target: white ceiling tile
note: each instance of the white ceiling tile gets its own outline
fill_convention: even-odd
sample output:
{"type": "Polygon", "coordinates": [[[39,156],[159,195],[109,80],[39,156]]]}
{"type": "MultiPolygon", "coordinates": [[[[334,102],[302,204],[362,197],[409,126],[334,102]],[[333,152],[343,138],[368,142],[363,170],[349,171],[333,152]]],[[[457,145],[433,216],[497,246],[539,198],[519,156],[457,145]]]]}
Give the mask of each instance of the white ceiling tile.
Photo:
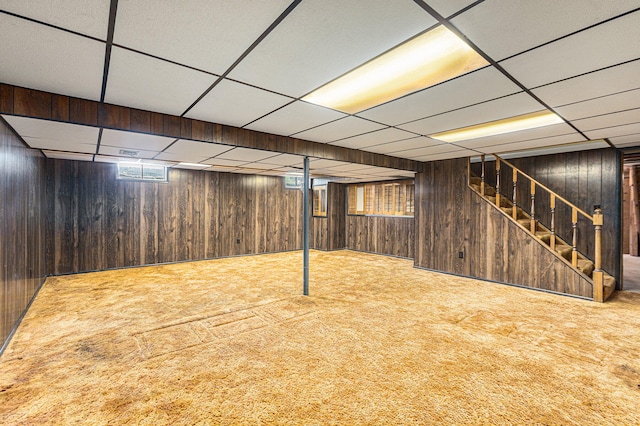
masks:
{"type": "Polygon", "coordinates": [[[67,152],[57,151],[43,151],[47,158],[56,159],[61,159],[81,161],[92,161],[94,155],[88,154],[83,154],[67,152]]]}
{"type": "Polygon", "coordinates": [[[94,100],[100,100],[104,62],[105,44],[100,42],[0,13],[0,58],[0,79],[4,83],[94,100]]]}
{"type": "Polygon", "coordinates": [[[386,126],[356,117],[349,116],[302,132],[294,135],[294,137],[324,143],[346,138],[381,129],[386,126]]]}
{"type": "Polygon", "coordinates": [[[422,134],[427,135],[449,130],[487,122],[519,115],[541,110],[542,106],[530,96],[525,93],[520,93],[491,101],[450,112],[405,124],[399,126],[400,128],[422,134]]]}
{"type": "Polygon", "coordinates": [[[33,138],[62,141],[69,143],[86,144],[97,144],[99,132],[99,128],[38,119],[17,116],[3,115],[3,118],[24,138],[28,137],[33,138]]]}
{"type": "Polygon", "coordinates": [[[106,41],[109,17],[110,2],[103,0],[50,0],[46,1],[36,0],[0,0],[0,9],[60,27],[101,39],[106,41]]]}
{"type": "Polygon", "coordinates": [[[250,161],[244,160],[230,160],[219,158],[215,157],[217,158],[211,158],[207,160],[203,161],[203,163],[208,164],[219,166],[230,167],[237,167],[242,166],[248,163],[250,161]]]}
{"type": "Polygon", "coordinates": [[[216,80],[214,76],[200,72],[116,47],[114,47],[111,56],[105,102],[147,110],[176,115],[180,115],[216,80]]]}
{"type": "Polygon", "coordinates": [[[591,141],[558,145],[549,146],[541,148],[530,149],[530,150],[525,149],[513,152],[506,152],[500,153],[502,158],[506,159],[528,157],[561,153],[581,151],[595,149],[608,148],[609,146],[607,143],[601,140],[591,141]]]}
{"type": "Polygon", "coordinates": [[[541,148],[551,146],[585,141],[586,139],[579,134],[575,132],[570,134],[549,137],[509,143],[475,148],[478,151],[486,153],[501,153],[515,151],[525,149],[541,148]]]}
{"type": "Polygon", "coordinates": [[[204,70],[221,74],[261,35],[289,5],[290,0],[266,0],[257,2],[249,0],[192,0],[185,2],[177,2],[149,0],[119,0],[114,37],[115,43],[204,70]]]}
{"type": "Polygon", "coordinates": [[[276,166],[292,166],[303,167],[304,158],[305,157],[291,154],[280,154],[266,159],[261,162],[266,164],[270,164],[276,166]]]}
{"type": "MultiPolygon", "coordinates": [[[[97,162],[116,163],[130,161],[130,159],[125,157],[119,156],[94,155],[94,161],[97,162]]],[[[157,164],[161,165],[172,166],[177,162],[165,161],[159,161],[155,159],[151,161],[145,161],[145,163],[157,164]]]]}
{"type": "Polygon", "coordinates": [[[99,149],[99,154],[124,157],[134,159],[151,159],[159,153],[158,151],[138,150],[131,150],[124,148],[107,146],[101,145],[99,149]],[[129,156],[121,153],[120,150],[131,151],[137,151],[137,156],[129,156]]]}
{"type": "Polygon", "coordinates": [[[101,140],[101,145],[133,149],[139,149],[153,151],[161,151],[174,142],[176,138],[167,137],[110,129],[104,129],[101,140]]]}
{"type": "Polygon", "coordinates": [[[625,136],[640,133],[640,123],[629,124],[584,132],[590,139],[612,138],[618,136],[625,136]]]}
{"type": "Polygon", "coordinates": [[[173,153],[161,152],[153,159],[157,160],[172,161],[194,163],[199,163],[211,157],[208,156],[203,156],[199,155],[189,152],[173,153]]]}
{"type": "Polygon", "coordinates": [[[373,152],[383,154],[387,154],[419,148],[441,144],[442,142],[431,139],[423,136],[416,137],[395,142],[388,143],[367,147],[365,150],[369,152],[373,152]]]}
{"type": "Polygon", "coordinates": [[[636,12],[544,46],[500,63],[509,73],[526,86],[531,88],[624,62],[640,57],[640,44],[636,41],[640,39],[640,12],[636,12]]]}
{"type": "Polygon", "coordinates": [[[625,64],[616,66],[537,88],[531,91],[538,96],[549,105],[553,107],[574,103],[633,89],[640,88],[640,59],[625,64]]]}
{"type": "Polygon", "coordinates": [[[271,170],[275,168],[276,168],[276,166],[269,164],[268,164],[261,162],[253,162],[246,164],[245,167],[258,169],[265,170],[271,170]]]}
{"type": "Polygon", "coordinates": [[[609,138],[610,141],[617,147],[623,146],[627,146],[640,145],[640,133],[633,134],[624,136],[622,136],[609,138]]]}
{"type": "Polygon", "coordinates": [[[533,129],[518,131],[500,135],[490,136],[464,141],[457,142],[458,145],[473,149],[477,147],[483,147],[511,143],[562,135],[573,134],[576,132],[572,127],[565,123],[557,124],[533,129]]]}
{"type": "Polygon", "coordinates": [[[629,109],[634,109],[640,107],[640,89],[629,91],[601,97],[560,107],[554,109],[569,121],[629,109]]]}
{"type": "Polygon", "coordinates": [[[565,1],[547,0],[511,0],[507,1],[497,0],[487,0],[451,20],[460,30],[481,49],[495,60],[500,60],[528,49],[553,40],[638,7],[637,0],[622,0],[613,2],[597,0],[565,1]],[[499,23],[499,25],[489,25],[486,23],[499,23]]]}
{"type": "Polygon", "coordinates": [[[400,152],[393,154],[398,157],[414,159],[437,154],[447,153],[459,151],[465,151],[465,149],[451,144],[445,143],[440,143],[440,144],[413,149],[400,152]]]}
{"type": "Polygon", "coordinates": [[[196,163],[192,164],[188,162],[183,162],[185,163],[179,163],[172,166],[172,168],[176,169],[197,170],[204,171],[202,170],[207,170],[211,167],[208,165],[199,165],[196,163]]]}
{"type": "Polygon", "coordinates": [[[64,151],[94,154],[96,152],[97,144],[89,144],[65,141],[64,140],[46,139],[23,137],[25,141],[30,147],[35,149],[64,151]]]}
{"type": "Polygon", "coordinates": [[[248,129],[286,136],[332,121],[345,116],[345,114],[326,108],[300,101],[297,101],[292,104],[286,106],[247,126],[248,129]]]}
{"type": "Polygon", "coordinates": [[[413,160],[425,162],[442,160],[473,156],[478,154],[477,152],[469,150],[461,150],[457,151],[436,154],[413,158],[415,159],[413,160]]]}
{"type": "Polygon", "coordinates": [[[219,83],[186,114],[187,117],[211,122],[241,127],[292,101],[290,98],[260,89],[224,79],[219,83]]]}
{"type": "Polygon", "coordinates": [[[486,67],[479,70],[424,90],[387,103],[357,114],[357,115],[393,126],[477,103],[522,91],[518,86],[493,67],[486,67]]]}
{"type": "Polygon", "coordinates": [[[349,163],[344,162],[340,161],[325,159],[317,159],[313,158],[311,159],[310,160],[310,168],[315,169],[321,169],[332,168],[338,166],[344,165],[349,163]]]}
{"type": "Polygon", "coordinates": [[[275,152],[253,149],[238,147],[223,153],[215,158],[220,159],[243,161],[252,162],[264,160],[279,154],[275,152]]]}
{"type": "Polygon", "coordinates": [[[227,173],[231,173],[235,172],[236,169],[237,171],[237,167],[217,166],[213,166],[206,170],[209,171],[222,172],[227,173]]]}
{"type": "Polygon", "coordinates": [[[411,1],[395,2],[391,8],[387,0],[354,0],[346,2],[339,0],[305,0],[280,24],[230,73],[229,77],[295,97],[299,97],[365,62],[435,24],[436,20],[411,1]]]}
{"type": "Polygon", "coordinates": [[[475,0],[428,0],[424,2],[426,2],[445,18],[457,12],[475,2],[475,0]]]}
{"type": "Polygon", "coordinates": [[[334,145],[356,149],[361,149],[366,148],[383,143],[393,142],[416,137],[416,134],[394,128],[388,128],[345,139],[332,143],[334,145]]]}
{"type": "MultiPolygon", "coordinates": [[[[610,114],[603,115],[577,120],[573,121],[573,124],[580,130],[584,132],[608,127],[611,127],[640,122],[640,109],[634,109],[610,114]]],[[[640,108],[640,97],[638,100],[638,105],[640,108]]]]}
{"type": "MultiPolygon", "coordinates": [[[[233,146],[212,143],[187,140],[180,139],[165,150],[166,153],[177,154],[185,154],[185,158],[188,155],[195,157],[201,157],[205,159],[208,158],[213,157],[233,149],[233,146]]],[[[182,160],[185,161],[192,162],[189,160],[182,160]]]]}

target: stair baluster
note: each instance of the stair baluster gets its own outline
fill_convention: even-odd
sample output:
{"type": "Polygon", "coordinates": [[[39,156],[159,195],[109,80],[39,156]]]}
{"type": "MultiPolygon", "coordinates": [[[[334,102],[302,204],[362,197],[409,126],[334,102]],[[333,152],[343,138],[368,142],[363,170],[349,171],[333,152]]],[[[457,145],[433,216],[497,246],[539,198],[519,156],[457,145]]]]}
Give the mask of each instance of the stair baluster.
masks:
{"type": "Polygon", "coordinates": [[[518,217],[518,213],[517,208],[518,207],[517,200],[517,184],[518,174],[517,169],[513,168],[513,199],[512,197],[513,202],[512,215],[513,219],[517,221],[518,217]]]}
{"type": "Polygon", "coordinates": [[[536,188],[535,181],[531,180],[531,187],[530,191],[531,197],[531,214],[530,227],[530,231],[535,235],[537,226],[536,228],[535,207],[535,194],[536,188]]]}
{"type": "Polygon", "coordinates": [[[485,154],[481,155],[482,168],[481,171],[481,195],[484,196],[485,196],[485,154]]]}
{"type": "Polygon", "coordinates": [[[551,217],[550,228],[551,236],[550,241],[550,245],[551,249],[555,251],[556,241],[555,234],[556,236],[555,227],[555,209],[556,199],[555,194],[551,193],[550,196],[551,217]]]}
{"type": "Polygon", "coordinates": [[[577,210],[574,206],[572,209],[572,236],[573,234],[572,241],[572,266],[577,267],[578,256],[577,247],[577,227],[578,215],[577,210]]]}
{"type": "Polygon", "coordinates": [[[499,209],[501,205],[500,181],[500,167],[501,163],[500,159],[496,157],[496,205],[499,209]]]}

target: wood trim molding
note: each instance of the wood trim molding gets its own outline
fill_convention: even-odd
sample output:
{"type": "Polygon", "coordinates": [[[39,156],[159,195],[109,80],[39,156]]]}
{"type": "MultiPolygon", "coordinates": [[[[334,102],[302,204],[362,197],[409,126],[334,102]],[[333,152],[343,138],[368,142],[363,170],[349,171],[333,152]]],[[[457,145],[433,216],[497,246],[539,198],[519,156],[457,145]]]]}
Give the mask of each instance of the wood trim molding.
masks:
{"type": "Polygon", "coordinates": [[[402,170],[417,171],[417,161],[289,137],[270,134],[182,117],[114,105],[5,84],[0,84],[0,114],[23,116],[97,127],[128,131],[207,142],[307,156],[402,170]]]}

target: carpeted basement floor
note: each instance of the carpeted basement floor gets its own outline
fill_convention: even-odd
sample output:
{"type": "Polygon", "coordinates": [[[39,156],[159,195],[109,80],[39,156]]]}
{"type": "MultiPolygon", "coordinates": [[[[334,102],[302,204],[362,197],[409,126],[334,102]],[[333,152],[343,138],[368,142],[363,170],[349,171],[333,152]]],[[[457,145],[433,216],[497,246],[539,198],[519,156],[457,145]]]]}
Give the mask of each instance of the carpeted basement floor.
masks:
{"type": "Polygon", "coordinates": [[[0,361],[0,424],[187,424],[511,424],[640,425],[640,293],[620,292],[603,304],[413,269],[413,261],[347,251],[311,253],[311,297],[304,298],[301,294],[301,252],[296,252],[111,271],[48,279],[0,361]]]}

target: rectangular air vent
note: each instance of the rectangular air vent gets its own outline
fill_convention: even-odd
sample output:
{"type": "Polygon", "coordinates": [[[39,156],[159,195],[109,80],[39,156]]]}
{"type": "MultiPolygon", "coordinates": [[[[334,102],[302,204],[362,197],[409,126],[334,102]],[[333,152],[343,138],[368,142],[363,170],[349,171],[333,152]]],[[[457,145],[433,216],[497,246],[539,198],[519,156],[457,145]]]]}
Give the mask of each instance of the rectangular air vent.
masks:
{"type": "Polygon", "coordinates": [[[120,155],[122,155],[130,157],[137,157],[139,153],[139,151],[129,150],[121,149],[119,152],[120,155]]]}

